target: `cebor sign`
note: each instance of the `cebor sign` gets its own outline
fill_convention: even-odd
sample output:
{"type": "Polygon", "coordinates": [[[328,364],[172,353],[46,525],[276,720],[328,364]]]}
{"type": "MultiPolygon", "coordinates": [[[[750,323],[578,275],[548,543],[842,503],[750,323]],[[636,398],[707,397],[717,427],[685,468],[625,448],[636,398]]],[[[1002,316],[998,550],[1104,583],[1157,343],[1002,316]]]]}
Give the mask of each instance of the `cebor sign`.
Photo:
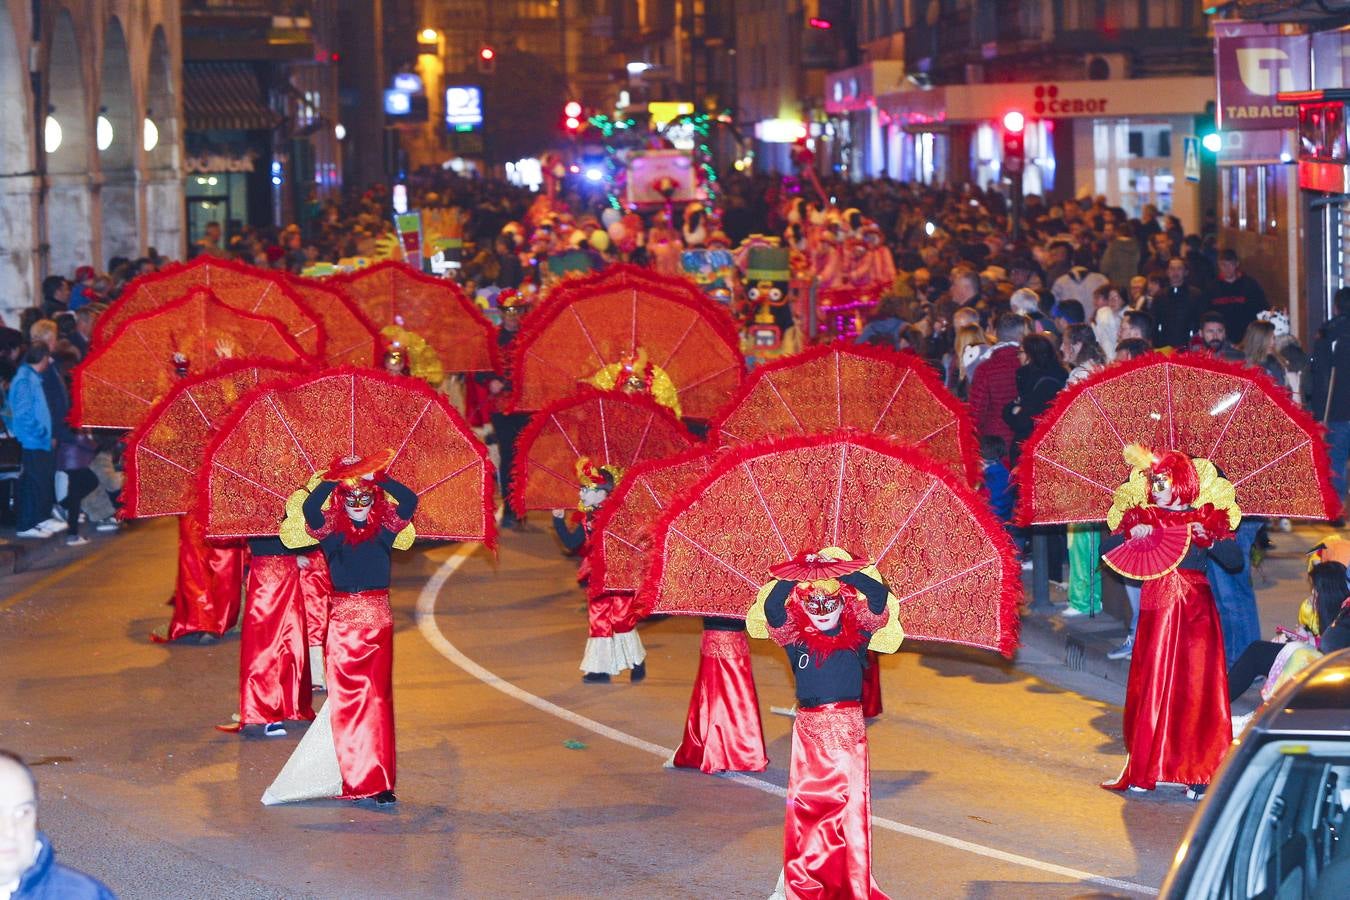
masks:
{"type": "Polygon", "coordinates": [[[1039,84],[1034,89],[1035,102],[1033,106],[1034,113],[1038,116],[1053,117],[1098,115],[1107,114],[1109,97],[1061,97],[1058,84],[1039,84]]]}
{"type": "Polygon", "coordinates": [[[927,90],[905,89],[877,97],[877,106],[902,124],[914,129],[937,124],[999,121],[1010,108],[1023,111],[1032,119],[1045,119],[1186,115],[1201,114],[1215,98],[1215,79],[1197,76],[1099,81],[1076,81],[948,85],[927,90]]]}

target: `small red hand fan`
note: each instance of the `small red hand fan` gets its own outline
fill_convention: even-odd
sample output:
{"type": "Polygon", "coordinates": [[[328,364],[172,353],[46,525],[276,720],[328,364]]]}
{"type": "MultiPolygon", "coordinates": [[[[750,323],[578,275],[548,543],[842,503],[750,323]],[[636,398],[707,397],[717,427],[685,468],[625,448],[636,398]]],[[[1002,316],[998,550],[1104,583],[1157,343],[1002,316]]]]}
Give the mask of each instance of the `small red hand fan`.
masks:
{"type": "Polygon", "coordinates": [[[1147,536],[1129,539],[1118,547],[1104,554],[1102,558],[1104,563],[1123,576],[1138,580],[1149,580],[1159,578],[1176,569],[1189,550],[1191,539],[1189,526],[1175,527],[1155,527],[1147,536]]]}

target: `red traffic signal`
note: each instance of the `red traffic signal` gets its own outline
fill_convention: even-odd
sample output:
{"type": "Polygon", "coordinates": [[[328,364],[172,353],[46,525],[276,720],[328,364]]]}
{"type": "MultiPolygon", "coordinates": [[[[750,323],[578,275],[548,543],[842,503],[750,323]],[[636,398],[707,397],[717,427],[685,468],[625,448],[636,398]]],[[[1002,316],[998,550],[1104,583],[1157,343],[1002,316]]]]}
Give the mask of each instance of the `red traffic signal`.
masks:
{"type": "Polygon", "coordinates": [[[496,54],[494,49],[489,46],[480,47],[479,56],[483,61],[491,61],[495,59],[496,54]]]}
{"type": "Polygon", "coordinates": [[[565,121],[566,128],[570,131],[576,131],[580,126],[580,120],[574,117],[568,117],[565,121]]]}
{"type": "Polygon", "coordinates": [[[1006,113],[1003,117],[1002,149],[1003,153],[1003,171],[1012,174],[1021,172],[1024,166],[1025,152],[1025,116],[1019,111],[1014,110],[1006,113]]]}
{"type": "Polygon", "coordinates": [[[482,45],[478,51],[477,66],[480,73],[490,74],[495,71],[495,67],[497,54],[494,48],[488,45],[482,45]]]}
{"type": "Polygon", "coordinates": [[[812,28],[820,30],[832,30],[833,24],[830,20],[818,17],[810,17],[807,24],[812,28]]]}
{"type": "Polygon", "coordinates": [[[582,105],[577,101],[573,100],[567,102],[564,107],[564,115],[569,118],[574,119],[579,119],[583,111],[582,105]]]}

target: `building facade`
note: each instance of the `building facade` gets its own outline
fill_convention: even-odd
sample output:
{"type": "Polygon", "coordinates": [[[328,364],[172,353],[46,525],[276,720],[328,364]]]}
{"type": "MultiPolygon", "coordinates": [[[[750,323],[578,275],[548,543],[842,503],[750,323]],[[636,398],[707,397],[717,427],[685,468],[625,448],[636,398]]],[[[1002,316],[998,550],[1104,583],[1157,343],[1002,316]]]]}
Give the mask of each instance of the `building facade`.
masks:
{"type": "Polygon", "coordinates": [[[0,9],[0,250],[0,309],[8,325],[14,324],[16,311],[36,302],[40,280],[50,274],[72,275],[83,264],[105,269],[111,257],[138,257],[151,248],[174,258],[185,251],[181,140],[181,54],[178,0],[8,0],[0,9]]]}
{"type": "MultiPolygon", "coordinates": [[[[830,158],[838,169],[858,178],[882,175],[920,182],[999,184],[1004,181],[1000,121],[1009,110],[1023,113],[1027,123],[1023,191],[1058,199],[1098,194],[1136,216],[1146,203],[1179,216],[1188,230],[1201,231],[1214,187],[1195,180],[1185,153],[1213,117],[1213,53],[1200,5],[1182,0],[931,0],[869,0],[856,4],[858,37],[864,56],[859,66],[830,73],[824,86],[827,132],[836,138],[830,158]]],[[[1214,181],[1211,159],[1205,179],[1214,181]]]]}

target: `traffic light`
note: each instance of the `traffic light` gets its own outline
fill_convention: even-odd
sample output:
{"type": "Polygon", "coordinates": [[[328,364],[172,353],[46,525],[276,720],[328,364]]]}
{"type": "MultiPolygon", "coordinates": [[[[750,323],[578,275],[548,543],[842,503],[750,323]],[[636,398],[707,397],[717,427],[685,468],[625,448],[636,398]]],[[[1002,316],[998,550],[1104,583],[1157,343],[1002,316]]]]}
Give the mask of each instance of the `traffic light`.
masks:
{"type": "Polygon", "coordinates": [[[1025,126],[1026,122],[1024,114],[1016,110],[1012,110],[1004,114],[1002,122],[1003,126],[1003,172],[1011,174],[1019,173],[1023,170],[1025,157],[1025,126]]]}
{"type": "Polygon", "coordinates": [[[495,68],[497,55],[495,49],[489,45],[484,45],[479,48],[477,60],[478,71],[483,74],[491,74],[495,72],[495,68]]]}
{"type": "Polygon", "coordinates": [[[569,132],[575,133],[580,127],[583,108],[580,102],[573,100],[566,102],[564,108],[564,125],[569,132]]]}

